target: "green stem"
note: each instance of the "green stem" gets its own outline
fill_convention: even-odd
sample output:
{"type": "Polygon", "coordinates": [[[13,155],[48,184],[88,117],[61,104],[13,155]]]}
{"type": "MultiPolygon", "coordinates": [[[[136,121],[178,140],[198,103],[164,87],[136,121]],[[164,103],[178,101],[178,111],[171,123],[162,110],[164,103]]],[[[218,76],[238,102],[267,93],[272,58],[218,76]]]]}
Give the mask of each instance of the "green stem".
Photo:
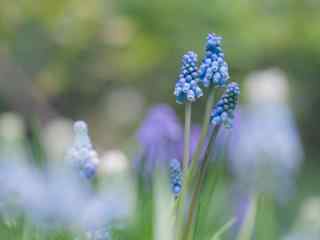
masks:
{"type": "Polygon", "coordinates": [[[273,237],[267,239],[279,239],[278,230],[277,225],[278,227],[278,224],[276,214],[276,206],[273,198],[269,195],[260,193],[259,196],[258,207],[259,211],[257,213],[256,221],[255,232],[257,239],[262,240],[266,240],[268,236],[273,237]]]}
{"type": "Polygon", "coordinates": [[[190,239],[189,234],[191,230],[194,219],[195,214],[200,192],[206,174],[207,166],[208,168],[209,157],[214,141],[220,128],[220,126],[215,126],[209,139],[209,141],[208,145],[206,149],[205,156],[201,165],[199,175],[196,180],[197,180],[195,188],[192,195],[190,207],[188,213],[187,222],[184,234],[182,235],[185,236],[181,239],[190,239]]]}
{"type": "Polygon", "coordinates": [[[184,138],[184,147],[183,168],[186,169],[187,169],[190,158],[190,149],[189,151],[190,143],[190,138],[191,120],[191,114],[192,110],[191,106],[192,106],[190,102],[187,102],[185,105],[185,119],[184,138]]]}
{"type": "Polygon", "coordinates": [[[212,108],[214,104],[214,88],[211,88],[210,90],[206,104],[205,113],[202,126],[201,133],[198,144],[197,143],[196,149],[193,155],[192,160],[192,164],[195,165],[197,160],[199,160],[205,141],[208,131],[209,124],[210,118],[210,114],[212,110],[212,108]]]}
{"type": "Polygon", "coordinates": [[[198,143],[194,154],[191,161],[190,167],[185,169],[184,177],[183,182],[183,187],[177,202],[176,204],[177,210],[176,228],[178,229],[177,237],[180,238],[182,234],[182,230],[184,223],[184,213],[186,205],[186,198],[190,190],[191,190],[192,180],[197,168],[197,161],[200,157],[205,141],[208,131],[209,122],[210,118],[210,114],[214,103],[214,88],[211,88],[208,96],[202,128],[200,138],[198,143]]]}
{"type": "Polygon", "coordinates": [[[217,240],[221,239],[221,236],[233,226],[236,221],[236,220],[237,219],[233,218],[230,220],[217,231],[211,239],[212,240],[217,240]]]}
{"type": "Polygon", "coordinates": [[[199,141],[196,147],[195,153],[193,154],[190,166],[186,172],[185,170],[185,176],[183,182],[183,186],[184,186],[180,195],[178,203],[178,206],[184,205],[184,200],[186,196],[188,190],[189,190],[192,178],[194,175],[195,170],[197,165],[197,161],[200,157],[203,147],[204,146],[206,137],[208,133],[209,122],[210,120],[210,115],[214,102],[214,88],[211,88],[209,94],[206,105],[205,113],[202,127],[201,134],[199,138],[199,141]]]}
{"type": "Polygon", "coordinates": [[[22,234],[21,239],[24,240],[28,240],[33,238],[34,236],[33,237],[34,230],[32,225],[28,222],[26,221],[28,220],[24,219],[23,226],[22,234]]]}
{"type": "Polygon", "coordinates": [[[239,233],[237,237],[237,240],[248,240],[252,239],[253,234],[255,225],[257,210],[257,201],[258,197],[255,195],[254,195],[250,197],[250,205],[245,217],[244,221],[242,225],[239,233]]]}

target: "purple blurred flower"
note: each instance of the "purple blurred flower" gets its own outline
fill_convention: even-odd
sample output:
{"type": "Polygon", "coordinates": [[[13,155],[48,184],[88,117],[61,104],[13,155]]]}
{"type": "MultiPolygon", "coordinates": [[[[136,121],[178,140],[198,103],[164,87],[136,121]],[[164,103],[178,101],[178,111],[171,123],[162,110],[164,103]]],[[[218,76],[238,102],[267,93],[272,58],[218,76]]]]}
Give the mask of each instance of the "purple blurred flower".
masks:
{"type": "Polygon", "coordinates": [[[151,173],[155,167],[166,164],[172,159],[178,157],[178,150],[179,144],[183,136],[183,131],[175,112],[170,106],[164,104],[160,104],[155,106],[150,109],[146,117],[142,123],[137,133],[137,139],[141,147],[141,151],[139,155],[135,161],[135,166],[139,168],[144,168],[144,173],[147,174],[151,173]]]}

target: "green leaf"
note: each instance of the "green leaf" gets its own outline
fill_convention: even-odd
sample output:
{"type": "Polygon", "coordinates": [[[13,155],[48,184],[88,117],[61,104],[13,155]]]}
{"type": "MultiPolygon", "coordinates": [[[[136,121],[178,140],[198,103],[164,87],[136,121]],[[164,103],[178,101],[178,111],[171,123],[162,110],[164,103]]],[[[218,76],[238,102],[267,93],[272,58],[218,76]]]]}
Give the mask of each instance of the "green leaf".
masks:
{"type": "Polygon", "coordinates": [[[211,240],[220,240],[221,236],[225,233],[233,226],[235,222],[235,218],[233,218],[230,220],[225,224],[212,236],[211,240]]]}
{"type": "Polygon", "coordinates": [[[256,235],[257,239],[261,240],[278,239],[279,239],[278,232],[278,225],[277,221],[275,203],[273,197],[270,195],[265,194],[261,194],[259,198],[258,204],[259,210],[257,214],[256,229],[256,235]]]}
{"type": "Polygon", "coordinates": [[[257,196],[253,195],[250,199],[251,199],[249,208],[247,212],[246,216],[242,225],[239,233],[237,237],[237,240],[248,240],[252,239],[253,232],[255,224],[256,219],[257,207],[257,196]]]}
{"type": "Polygon", "coordinates": [[[208,167],[211,150],[216,138],[220,128],[220,126],[215,126],[210,134],[208,146],[206,148],[205,155],[198,172],[194,179],[195,183],[195,187],[192,191],[191,200],[190,206],[187,212],[187,222],[185,228],[183,228],[183,232],[182,239],[184,239],[191,240],[193,236],[194,226],[196,221],[195,218],[197,208],[201,194],[201,190],[203,186],[205,180],[206,174],[208,167]]]}

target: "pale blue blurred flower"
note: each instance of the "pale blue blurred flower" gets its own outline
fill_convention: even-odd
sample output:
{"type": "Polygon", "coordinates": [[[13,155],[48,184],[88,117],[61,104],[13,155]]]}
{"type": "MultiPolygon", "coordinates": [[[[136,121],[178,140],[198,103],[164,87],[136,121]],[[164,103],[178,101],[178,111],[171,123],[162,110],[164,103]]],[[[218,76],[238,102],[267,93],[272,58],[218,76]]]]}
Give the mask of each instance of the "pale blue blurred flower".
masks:
{"type": "Polygon", "coordinates": [[[288,103],[288,82],[283,72],[277,69],[272,69],[250,74],[244,84],[248,103],[238,107],[238,111],[234,120],[234,127],[228,145],[228,150],[229,166],[234,179],[234,191],[238,194],[234,194],[233,202],[235,207],[235,214],[239,220],[239,225],[243,220],[243,212],[247,212],[248,205],[254,196],[264,195],[278,207],[286,203],[293,198],[295,187],[295,180],[300,168],[303,158],[303,151],[297,127],[295,124],[294,118],[288,103]]]}
{"type": "Polygon", "coordinates": [[[109,188],[101,189],[101,191],[95,192],[81,181],[79,179],[73,171],[57,169],[49,169],[45,172],[28,165],[8,162],[0,163],[0,180],[1,188],[5,190],[0,195],[0,199],[5,205],[10,207],[7,212],[14,217],[21,214],[33,223],[40,227],[47,229],[58,229],[61,227],[66,227],[75,231],[88,229],[88,227],[98,227],[108,225],[115,221],[120,221],[125,219],[130,215],[131,209],[131,200],[127,193],[121,189],[113,189],[109,188]]]}
{"type": "Polygon", "coordinates": [[[230,169],[234,176],[236,181],[243,185],[247,191],[267,192],[275,195],[278,200],[283,200],[289,197],[293,190],[294,181],[299,169],[303,157],[303,153],[298,132],[293,120],[293,117],[287,105],[277,105],[265,105],[261,107],[252,106],[242,107],[238,116],[237,124],[234,128],[229,146],[230,169]]]}
{"type": "Polygon", "coordinates": [[[73,166],[79,170],[81,176],[86,177],[84,178],[90,179],[95,176],[97,167],[99,160],[96,152],[93,148],[88,133],[88,128],[85,122],[81,121],[74,122],[74,142],[72,146],[69,150],[66,156],[66,160],[70,162],[73,166]]]}

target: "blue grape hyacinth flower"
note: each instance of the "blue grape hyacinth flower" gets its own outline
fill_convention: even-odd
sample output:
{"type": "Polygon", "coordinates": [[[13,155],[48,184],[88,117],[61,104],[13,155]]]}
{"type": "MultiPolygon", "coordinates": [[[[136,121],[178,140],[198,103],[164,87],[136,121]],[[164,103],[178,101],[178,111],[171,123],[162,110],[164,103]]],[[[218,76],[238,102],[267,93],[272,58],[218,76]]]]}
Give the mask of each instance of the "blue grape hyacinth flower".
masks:
{"type": "Polygon", "coordinates": [[[207,38],[206,51],[205,57],[202,62],[199,68],[199,78],[201,83],[206,87],[211,87],[209,86],[218,87],[222,87],[226,85],[230,78],[228,65],[225,60],[224,54],[221,45],[222,39],[223,38],[213,33],[209,33],[207,38]]]}
{"type": "Polygon", "coordinates": [[[176,159],[172,159],[170,162],[169,171],[170,175],[171,189],[175,197],[179,197],[178,196],[182,189],[182,166],[180,161],[176,159]]]}
{"type": "Polygon", "coordinates": [[[184,55],[182,59],[182,63],[181,72],[175,86],[174,94],[176,97],[176,102],[181,104],[183,103],[196,101],[196,99],[201,97],[202,95],[203,97],[203,92],[201,89],[198,84],[199,80],[198,75],[198,70],[196,65],[197,63],[197,54],[191,51],[190,51],[184,55]]]}
{"type": "Polygon", "coordinates": [[[230,85],[229,83],[225,92],[222,96],[221,98],[214,107],[212,113],[211,112],[210,122],[214,125],[218,125],[222,124],[227,128],[231,128],[232,126],[232,121],[234,118],[234,112],[237,105],[240,93],[240,89],[238,84],[234,82],[230,83],[230,85]]]}
{"type": "Polygon", "coordinates": [[[68,161],[76,168],[80,171],[80,175],[88,179],[90,179],[95,176],[97,168],[99,161],[96,151],[94,150],[89,137],[88,132],[87,124],[82,121],[75,122],[73,127],[74,129],[74,142],[72,146],[68,152],[66,156],[67,161],[68,161]]]}

